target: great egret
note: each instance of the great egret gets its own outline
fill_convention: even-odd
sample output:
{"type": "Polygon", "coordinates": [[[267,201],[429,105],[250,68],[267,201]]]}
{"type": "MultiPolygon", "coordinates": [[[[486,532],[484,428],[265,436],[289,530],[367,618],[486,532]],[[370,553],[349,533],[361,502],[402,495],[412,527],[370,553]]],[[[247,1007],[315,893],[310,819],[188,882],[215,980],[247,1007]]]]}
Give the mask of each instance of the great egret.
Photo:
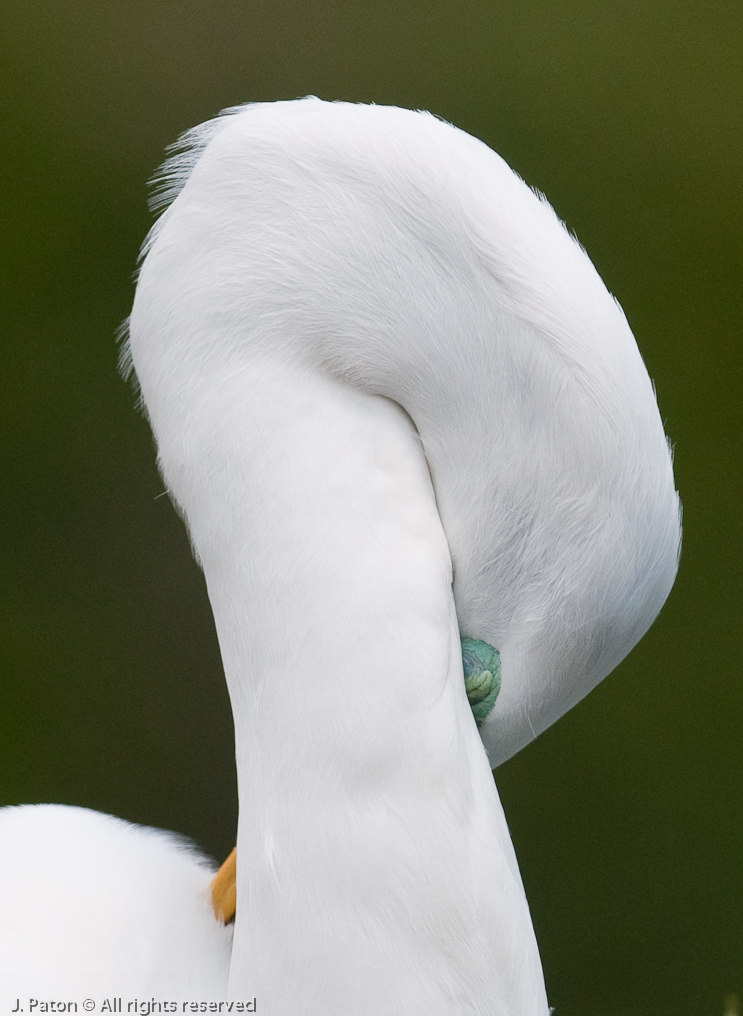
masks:
{"type": "Polygon", "coordinates": [[[148,240],[131,317],[129,351],[154,433],[164,478],[188,525],[213,607],[235,719],[240,811],[237,864],[238,907],[230,979],[230,992],[256,994],[269,1013],[540,1013],[548,1011],[529,913],[486,755],[464,693],[460,634],[486,642],[501,653],[501,697],[480,728],[493,765],[505,760],[579,699],[625,655],[649,626],[669,592],[678,565],[679,511],[670,456],[651,384],[623,313],[553,211],[485,145],[426,113],[309,99],[244,107],[193,131],[162,175],[165,210],[148,240]]]}
{"type": "Polygon", "coordinates": [[[240,808],[237,862],[238,905],[229,982],[230,997],[256,996],[263,1013],[545,1016],[548,1010],[539,957],[515,857],[490,770],[547,727],[610,671],[646,631],[669,593],[676,572],[680,529],[670,456],[652,388],[629,327],[586,256],[549,208],[484,144],[426,113],[309,99],[241,107],[190,132],[161,175],[164,211],[147,241],[124,356],[135,370],[169,490],[183,514],[206,578],[234,712],[240,808]],[[460,637],[476,639],[500,653],[501,693],[477,730],[465,692],[460,637]]]}

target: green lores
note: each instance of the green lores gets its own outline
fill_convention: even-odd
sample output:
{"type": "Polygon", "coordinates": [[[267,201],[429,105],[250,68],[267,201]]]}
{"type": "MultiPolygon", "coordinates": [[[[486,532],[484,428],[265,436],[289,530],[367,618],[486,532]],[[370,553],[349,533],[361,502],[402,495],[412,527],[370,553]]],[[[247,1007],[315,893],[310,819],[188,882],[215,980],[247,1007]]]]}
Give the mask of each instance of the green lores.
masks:
{"type": "Polygon", "coordinates": [[[500,689],[501,677],[500,653],[487,643],[476,639],[462,638],[461,642],[465,684],[468,699],[478,726],[482,724],[493,708],[500,689]]]}

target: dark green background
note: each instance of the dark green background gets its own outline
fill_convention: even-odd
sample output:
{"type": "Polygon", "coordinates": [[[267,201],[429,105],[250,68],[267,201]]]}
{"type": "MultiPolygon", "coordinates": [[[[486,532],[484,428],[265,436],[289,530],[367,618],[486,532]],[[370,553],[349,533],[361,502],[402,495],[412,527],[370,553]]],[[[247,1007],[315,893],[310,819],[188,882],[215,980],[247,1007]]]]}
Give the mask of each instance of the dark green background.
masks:
{"type": "Polygon", "coordinates": [[[178,133],[233,103],[307,94],[428,108],[488,142],[529,182],[543,190],[580,239],[627,313],[649,368],[676,451],[676,473],[685,508],[685,548],[678,582],[657,624],[625,663],[584,703],[496,774],[526,882],[555,1016],[721,1016],[726,992],[743,992],[743,789],[740,547],[742,132],[743,5],[739,3],[513,0],[509,3],[261,0],[254,3],[157,0],[4,0],[0,10],[2,286],[2,619],[0,623],[0,802],[57,801],[82,804],[189,834],[218,858],[233,844],[236,811],[231,719],[204,585],[156,471],[150,436],[116,370],[115,330],[130,308],[135,255],[149,223],[144,183],[178,133]]]}

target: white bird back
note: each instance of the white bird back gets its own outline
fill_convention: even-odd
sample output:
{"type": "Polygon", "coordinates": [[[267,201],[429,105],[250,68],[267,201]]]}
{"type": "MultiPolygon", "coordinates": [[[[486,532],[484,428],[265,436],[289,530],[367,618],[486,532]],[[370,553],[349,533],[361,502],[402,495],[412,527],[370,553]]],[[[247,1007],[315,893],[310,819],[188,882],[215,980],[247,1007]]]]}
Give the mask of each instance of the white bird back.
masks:
{"type": "Polygon", "coordinates": [[[226,994],[233,931],[215,918],[211,902],[212,866],[192,845],[160,830],[135,826],[111,816],[81,808],[56,805],[29,805],[0,809],[0,1001],[10,1012],[19,997],[27,1012],[27,998],[83,1001],[91,996],[99,1007],[104,996],[182,1000],[224,998],[226,994]]]}

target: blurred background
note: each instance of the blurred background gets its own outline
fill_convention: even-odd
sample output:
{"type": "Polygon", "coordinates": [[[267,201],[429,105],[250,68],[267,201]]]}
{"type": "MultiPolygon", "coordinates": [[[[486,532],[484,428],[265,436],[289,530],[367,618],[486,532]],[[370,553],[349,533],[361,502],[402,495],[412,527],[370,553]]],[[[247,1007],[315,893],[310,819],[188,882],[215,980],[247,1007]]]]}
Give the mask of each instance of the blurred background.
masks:
{"type": "Polygon", "coordinates": [[[565,0],[358,2],[354,0],[5,0],[0,8],[2,43],[1,335],[0,804],[45,801],[79,804],[183,832],[220,860],[235,841],[236,799],[231,717],[205,587],[155,467],[150,434],[116,368],[115,331],[130,309],[136,253],[150,223],[145,184],[178,133],[236,103],[307,95],[427,108],[489,143],[531,184],[541,189],[580,239],[626,312],[649,369],[676,453],[676,475],[684,506],[685,539],[680,575],[662,615],[637,649],[585,702],[495,774],[523,870],[555,1016],[721,1016],[724,996],[743,993],[743,692],[741,680],[741,321],[743,5],[736,2],[565,0]]]}

